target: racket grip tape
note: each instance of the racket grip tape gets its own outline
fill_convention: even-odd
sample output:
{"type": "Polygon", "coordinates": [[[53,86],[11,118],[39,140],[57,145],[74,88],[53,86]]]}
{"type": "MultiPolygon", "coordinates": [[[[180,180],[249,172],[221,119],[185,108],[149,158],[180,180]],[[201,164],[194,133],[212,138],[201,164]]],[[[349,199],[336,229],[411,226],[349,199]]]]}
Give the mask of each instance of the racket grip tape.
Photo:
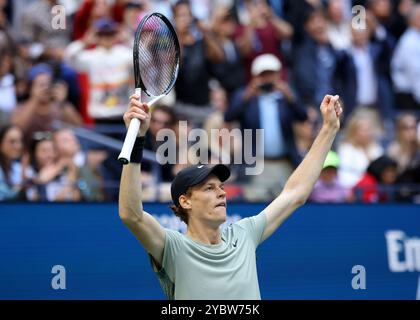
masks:
{"type": "Polygon", "coordinates": [[[122,164],[128,164],[130,161],[131,155],[140,127],[141,124],[139,119],[135,118],[133,118],[130,122],[130,123],[124,142],[123,147],[119,156],[118,159],[122,164]]]}
{"type": "MultiPolygon", "coordinates": [[[[138,134],[141,124],[140,120],[136,118],[133,118],[130,122],[126,135],[120,155],[118,157],[119,162],[125,165],[129,163],[130,161],[132,150],[138,134]]],[[[135,94],[138,95],[140,100],[141,100],[141,88],[136,88],[135,90],[135,94]]]]}

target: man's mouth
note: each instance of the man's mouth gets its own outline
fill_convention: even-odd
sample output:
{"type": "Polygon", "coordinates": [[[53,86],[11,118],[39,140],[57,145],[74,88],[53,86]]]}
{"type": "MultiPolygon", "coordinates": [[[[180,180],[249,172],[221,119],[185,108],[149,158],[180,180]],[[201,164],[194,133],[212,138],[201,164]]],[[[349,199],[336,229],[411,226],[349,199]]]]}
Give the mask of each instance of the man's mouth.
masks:
{"type": "Polygon", "coordinates": [[[224,202],[222,202],[218,204],[217,203],[216,207],[225,207],[226,209],[226,203],[224,202]]]}

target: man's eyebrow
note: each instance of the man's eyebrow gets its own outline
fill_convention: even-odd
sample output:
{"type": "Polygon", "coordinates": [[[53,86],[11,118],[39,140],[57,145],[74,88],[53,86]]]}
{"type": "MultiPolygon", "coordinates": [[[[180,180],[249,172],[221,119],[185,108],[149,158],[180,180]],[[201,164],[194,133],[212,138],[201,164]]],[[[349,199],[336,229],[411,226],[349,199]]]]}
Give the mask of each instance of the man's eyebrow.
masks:
{"type": "Polygon", "coordinates": [[[214,186],[218,184],[220,186],[224,186],[224,183],[221,183],[219,184],[215,182],[207,182],[203,184],[203,187],[208,186],[214,186]]]}

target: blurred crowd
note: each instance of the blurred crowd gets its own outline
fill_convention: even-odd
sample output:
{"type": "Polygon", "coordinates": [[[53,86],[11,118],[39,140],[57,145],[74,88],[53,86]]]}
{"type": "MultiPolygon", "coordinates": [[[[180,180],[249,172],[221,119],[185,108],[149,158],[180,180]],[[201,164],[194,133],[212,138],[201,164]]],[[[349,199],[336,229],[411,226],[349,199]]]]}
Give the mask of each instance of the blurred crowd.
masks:
{"type": "MultiPolygon", "coordinates": [[[[287,179],[306,154],[322,124],[319,106],[325,94],[339,94],[344,111],[342,127],[309,200],[315,202],[420,202],[420,2],[412,0],[172,0],[0,0],[0,201],[115,201],[118,197],[118,185],[121,168],[117,160],[119,150],[113,142],[121,142],[126,134],[122,118],[134,89],[132,53],[134,34],[139,21],[150,12],[159,11],[174,23],[181,47],[180,71],[173,91],[153,109],[150,128],[146,138],[146,148],[153,155],[165,143],[172,144],[179,158],[184,155],[191,164],[205,161],[231,163],[233,175],[226,185],[228,200],[267,201],[276,196],[282,189],[287,179]],[[190,131],[197,128],[205,129],[209,141],[199,141],[200,153],[195,142],[188,140],[190,131]],[[246,170],[257,164],[244,161],[259,157],[264,160],[264,170],[258,175],[248,175],[246,170]],[[175,133],[172,141],[161,141],[157,134],[163,129],[171,129],[175,133]],[[243,161],[233,161],[239,153],[243,161]],[[262,137],[257,134],[258,129],[264,129],[262,137]],[[220,135],[211,135],[215,128],[220,135]]],[[[152,156],[142,164],[145,201],[170,201],[169,185],[174,176],[186,163],[160,165],[152,156]]]]}

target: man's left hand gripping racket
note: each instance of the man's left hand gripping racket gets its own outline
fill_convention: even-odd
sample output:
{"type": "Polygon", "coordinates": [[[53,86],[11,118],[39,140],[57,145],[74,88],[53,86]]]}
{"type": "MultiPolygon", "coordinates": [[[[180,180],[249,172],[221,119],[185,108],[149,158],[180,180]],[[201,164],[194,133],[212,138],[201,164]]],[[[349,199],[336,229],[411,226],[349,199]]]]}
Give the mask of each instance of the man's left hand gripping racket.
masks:
{"type": "MultiPolygon", "coordinates": [[[[143,18],[137,28],[135,35],[133,53],[133,59],[136,89],[135,93],[141,97],[142,89],[151,99],[147,104],[151,106],[171,91],[174,85],[178,76],[180,56],[180,45],[175,30],[168,19],[163,15],[159,13],[152,13],[143,18]]],[[[122,149],[118,159],[123,164],[128,164],[134,143],[140,128],[141,123],[138,119],[133,118],[130,123],[122,149]]]]}

